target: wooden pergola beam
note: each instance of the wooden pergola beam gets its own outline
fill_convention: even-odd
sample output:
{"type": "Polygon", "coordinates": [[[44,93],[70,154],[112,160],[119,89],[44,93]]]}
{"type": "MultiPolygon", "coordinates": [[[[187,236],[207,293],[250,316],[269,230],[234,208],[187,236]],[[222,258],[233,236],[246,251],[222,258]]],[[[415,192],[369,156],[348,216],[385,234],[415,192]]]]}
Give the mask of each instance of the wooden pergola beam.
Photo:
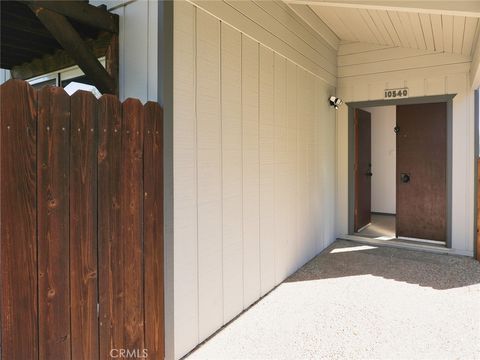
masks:
{"type": "MultiPolygon", "coordinates": [[[[52,54],[47,54],[30,62],[12,67],[11,72],[13,78],[26,80],[38,76],[57,71],[61,69],[76,65],[76,61],[70,56],[66,50],[61,49],[52,54]]],[[[84,42],[96,58],[106,56],[106,61],[108,61],[109,55],[107,51],[113,40],[112,37],[117,36],[107,32],[103,32],[96,40],[89,39],[84,42]]],[[[111,77],[115,78],[117,77],[106,68],[111,77]]],[[[111,57],[115,57],[113,53],[111,57]]]]}
{"type": "Polygon", "coordinates": [[[118,21],[116,21],[114,14],[110,13],[102,8],[96,7],[82,1],[54,1],[32,0],[19,0],[22,2],[30,6],[50,10],[71,19],[90,26],[94,28],[110,32],[115,34],[119,33],[118,21]]]}
{"type": "Polygon", "coordinates": [[[90,50],[77,32],[69,22],[65,16],[48,9],[35,5],[30,4],[29,6],[38,18],[51,34],[76,62],[82,70],[95,84],[99,91],[103,93],[116,94],[116,86],[115,81],[90,50]]]}

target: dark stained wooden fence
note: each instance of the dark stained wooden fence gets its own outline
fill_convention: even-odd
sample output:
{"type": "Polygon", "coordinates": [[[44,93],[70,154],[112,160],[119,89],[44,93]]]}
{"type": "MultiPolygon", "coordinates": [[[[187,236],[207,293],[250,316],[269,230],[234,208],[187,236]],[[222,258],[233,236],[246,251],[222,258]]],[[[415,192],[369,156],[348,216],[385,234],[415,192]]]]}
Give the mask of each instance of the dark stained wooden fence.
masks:
{"type": "Polygon", "coordinates": [[[106,95],[97,100],[91,93],[78,92],[70,97],[61,88],[46,87],[36,91],[23,81],[11,80],[0,87],[1,114],[0,127],[1,169],[1,248],[1,359],[33,359],[109,359],[120,354],[121,349],[139,357],[148,354],[148,359],[163,359],[164,349],[163,292],[163,199],[162,110],[158,104],[150,102],[143,106],[138,100],[128,99],[123,104],[114,96],[106,95]]]}

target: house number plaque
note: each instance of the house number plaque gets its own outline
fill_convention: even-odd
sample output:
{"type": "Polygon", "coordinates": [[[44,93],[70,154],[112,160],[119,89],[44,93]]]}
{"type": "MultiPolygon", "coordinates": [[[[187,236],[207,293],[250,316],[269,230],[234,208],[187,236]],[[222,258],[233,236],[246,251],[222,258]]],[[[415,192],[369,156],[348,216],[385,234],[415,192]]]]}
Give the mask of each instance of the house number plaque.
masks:
{"type": "Polygon", "coordinates": [[[384,92],[384,97],[385,99],[400,98],[407,98],[409,95],[408,88],[398,88],[396,89],[385,89],[384,92]]]}

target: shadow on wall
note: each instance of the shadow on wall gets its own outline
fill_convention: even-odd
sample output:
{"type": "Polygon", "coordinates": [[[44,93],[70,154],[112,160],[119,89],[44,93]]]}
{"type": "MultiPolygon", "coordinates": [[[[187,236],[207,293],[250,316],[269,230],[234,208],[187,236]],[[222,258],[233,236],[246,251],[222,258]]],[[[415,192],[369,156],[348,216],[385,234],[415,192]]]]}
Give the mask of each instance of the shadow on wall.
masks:
{"type": "Polygon", "coordinates": [[[369,246],[342,240],[338,240],[328,248],[287,279],[285,282],[292,282],[318,280],[363,275],[370,275],[431,288],[439,290],[444,290],[480,284],[480,263],[472,258],[431,253],[386,247],[369,246]]]}

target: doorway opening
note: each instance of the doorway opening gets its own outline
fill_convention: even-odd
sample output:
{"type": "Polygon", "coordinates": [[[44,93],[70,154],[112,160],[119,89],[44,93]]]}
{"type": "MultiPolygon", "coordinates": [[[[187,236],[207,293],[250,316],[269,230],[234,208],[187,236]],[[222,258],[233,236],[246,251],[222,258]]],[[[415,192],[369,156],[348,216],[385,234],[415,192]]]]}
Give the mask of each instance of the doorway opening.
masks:
{"type": "Polygon", "coordinates": [[[396,135],[394,131],[396,124],[396,105],[357,109],[354,120],[355,142],[355,178],[356,189],[354,227],[355,234],[367,237],[387,239],[396,238],[396,135]]]}
{"type": "Polygon", "coordinates": [[[349,234],[384,241],[428,245],[439,247],[450,247],[451,239],[451,141],[452,95],[442,96],[353,103],[348,103],[349,111],[349,234]]]}

